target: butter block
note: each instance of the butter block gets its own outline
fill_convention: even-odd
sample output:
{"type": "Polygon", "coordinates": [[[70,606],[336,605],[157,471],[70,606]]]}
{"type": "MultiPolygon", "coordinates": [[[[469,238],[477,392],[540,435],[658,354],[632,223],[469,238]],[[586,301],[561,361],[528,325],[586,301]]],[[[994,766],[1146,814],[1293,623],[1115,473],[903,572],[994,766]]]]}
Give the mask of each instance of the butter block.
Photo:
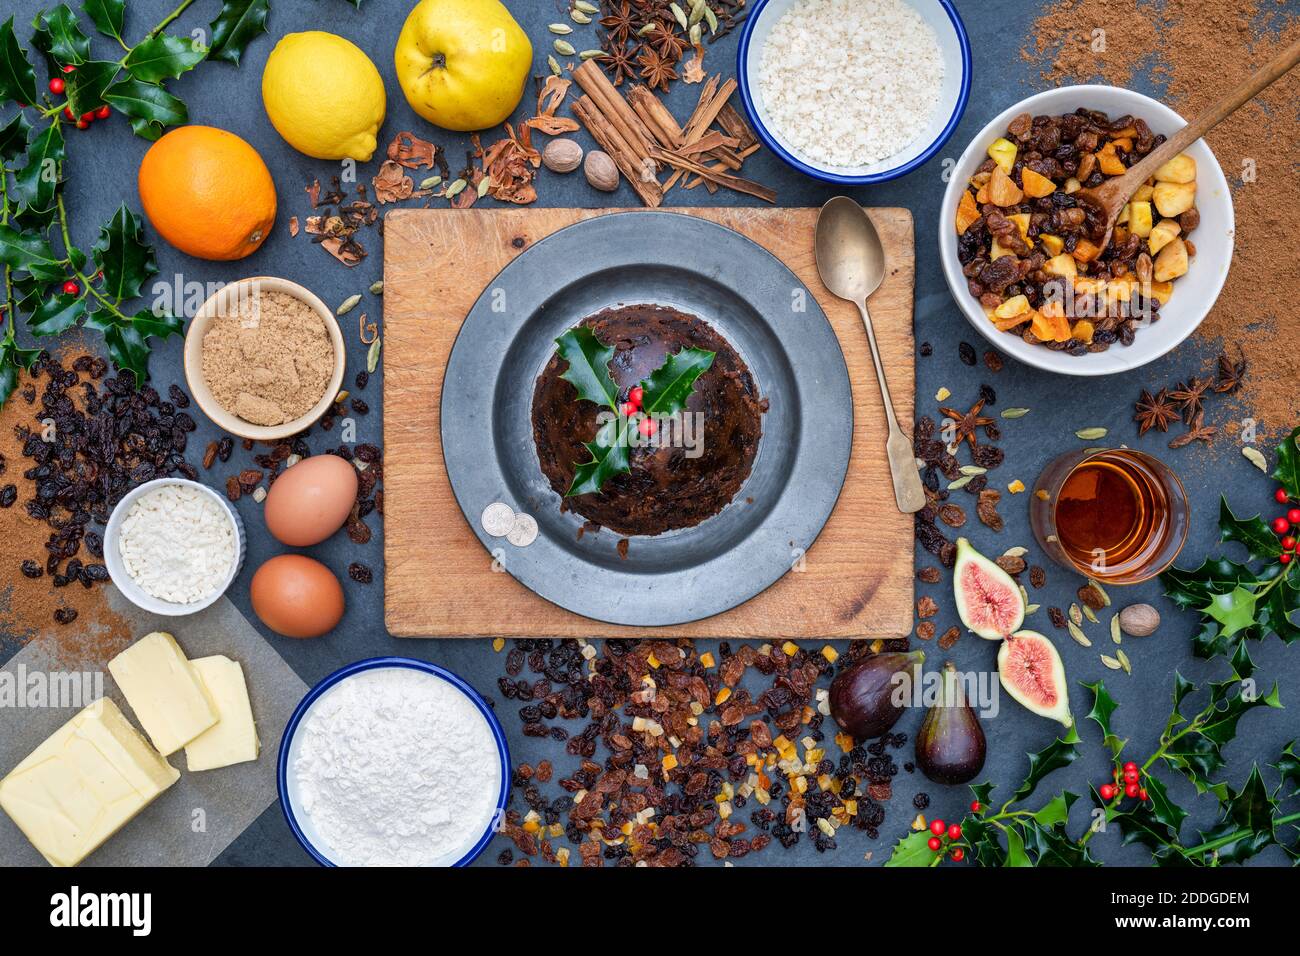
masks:
{"type": "Polygon", "coordinates": [[[187,744],[185,748],[188,770],[192,772],[215,769],[256,760],[261,752],[244,673],[240,663],[220,654],[191,661],[217,708],[219,715],[218,723],[187,744]]]}
{"type": "Polygon", "coordinates": [[[198,674],[170,633],[156,632],[144,637],[109,662],[109,670],[141,725],[159,753],[167,757],[216,724],[219,718],[216,707],[198,674]]]}
{"type": "Polygon", "coordinates": [[[105,698],[90,704],[47,739],[0,781],[0,806],[51,865],[63,868],[77,865],[180,778],[179,772],[169,765],[132,726],[112,700],[105,698]]]}

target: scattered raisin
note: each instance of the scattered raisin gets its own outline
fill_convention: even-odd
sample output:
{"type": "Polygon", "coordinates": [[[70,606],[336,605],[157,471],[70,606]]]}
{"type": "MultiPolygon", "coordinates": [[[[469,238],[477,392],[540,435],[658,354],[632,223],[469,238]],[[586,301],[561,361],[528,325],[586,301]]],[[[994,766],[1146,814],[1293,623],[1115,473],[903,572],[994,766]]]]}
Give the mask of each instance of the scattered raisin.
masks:
{"type": "Polygon", "coordinates": [[[974,366],[977,360],[975,349],[969,342],[961,341],[959,344],[959,357],[963,364],[970,366],[974,366]]]}
{"type": "Polygon", "coordinates": [[[367,585],[373,583],[373,572],[366,565],[356,562],[349,564],[348,571],[349,577],[354,581],[367,585]]]}

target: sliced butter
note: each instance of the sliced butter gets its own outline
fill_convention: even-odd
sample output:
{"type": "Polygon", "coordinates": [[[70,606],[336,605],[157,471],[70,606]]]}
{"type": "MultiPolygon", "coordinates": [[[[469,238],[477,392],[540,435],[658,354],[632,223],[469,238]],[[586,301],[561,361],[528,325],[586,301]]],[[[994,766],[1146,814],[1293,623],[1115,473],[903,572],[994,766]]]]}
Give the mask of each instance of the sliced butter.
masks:
{"type": "Polygon", "coordinates": [[[144,637],[109,662],[109,670],[136,716],[157,750],[164,756],[169,756],[218,722],[218,711],[198,674],[170,633],[155,632],[144,637]]]}
{"type": "Polygon", "coordinates": [[[54,866],[75,866],[103,843],[178,779],[180,774],[165,761],[130,724],[113,701],[105,698],[89,705],[47,739],[0,782],[0,805],[40,853],[54,866]]]}
{"type": "Polygon", "coordinates": [[[221,655],[192,660],[191,664],[197,671],[219,713],[219,722],[187,744],[185,750],[188,770],[192,772],[215,769],[256,760],[260,752],[260,742],[257,735],[245,678],[241,664],[221,655]]]}

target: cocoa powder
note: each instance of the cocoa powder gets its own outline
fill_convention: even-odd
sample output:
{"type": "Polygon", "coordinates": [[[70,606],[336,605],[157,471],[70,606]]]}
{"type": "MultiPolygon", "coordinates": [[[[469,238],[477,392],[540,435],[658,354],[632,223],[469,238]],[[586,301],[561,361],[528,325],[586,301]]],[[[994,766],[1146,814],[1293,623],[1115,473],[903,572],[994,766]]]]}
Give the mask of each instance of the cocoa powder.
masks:
{"type": "MultiPolygon", "coordinates": [[[[1220,348],[1235,354],[1237,342],[1243,346],[1251,368],[1229,411],[1237,416],[1254,418],[1262,431],[1273,434],[1290,429],[1300,417],[1300,395],[1294,388],[1294,343],[1300,340],[1300,316],[1290,306],[1300,294],[1300,259],[1285,252],[1286,238],[1294,230],[1289,218],[1300,205],[1300,132],[1295,105],[1300,99],[1300,71],[1293,70],[1217,127],[1207,138],[1232,188],[1236,222],[1234,260],[1222,294],[1196,334],[1211,361],[1220,348]]],[[[1300,36],[1300,19],[1273,0],[1169,0],[1158,5],[1142,0],[1057,0],[1035,21],[1021,57],[1041,65],[1042,79],[1051,85],[1098,80],[1126,87],[1141,75],[1163,89],[1165,102],[1189,119],[1300,36]]]]}

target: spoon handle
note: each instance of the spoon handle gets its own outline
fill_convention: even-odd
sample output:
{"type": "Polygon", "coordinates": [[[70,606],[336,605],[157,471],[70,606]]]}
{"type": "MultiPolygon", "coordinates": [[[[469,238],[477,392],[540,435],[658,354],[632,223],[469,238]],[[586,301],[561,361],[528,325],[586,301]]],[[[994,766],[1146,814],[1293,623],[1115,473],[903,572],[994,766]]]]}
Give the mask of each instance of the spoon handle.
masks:
{"type": "Polygon", "coordinates": [[[922,509],[927,504],[911,442],[903,433],[898,423],[893,407],[883,365],[880,357],[871,319],[865,302],[857,302],[868,339],[872,358],[881,392],[888,425],[887,456],[889,461],[897,506],[902,513],[913,513],[922,509]]]}
{"type": "Polygon", "coordinates": [[[1179,154],[1267,87],[1291,70],[1300,60],[1300,41],[1298,39],[1249,77],[1196,117],[1129,171],[1135,181],[1145,181],[1158,167],[1179,154]]]}

